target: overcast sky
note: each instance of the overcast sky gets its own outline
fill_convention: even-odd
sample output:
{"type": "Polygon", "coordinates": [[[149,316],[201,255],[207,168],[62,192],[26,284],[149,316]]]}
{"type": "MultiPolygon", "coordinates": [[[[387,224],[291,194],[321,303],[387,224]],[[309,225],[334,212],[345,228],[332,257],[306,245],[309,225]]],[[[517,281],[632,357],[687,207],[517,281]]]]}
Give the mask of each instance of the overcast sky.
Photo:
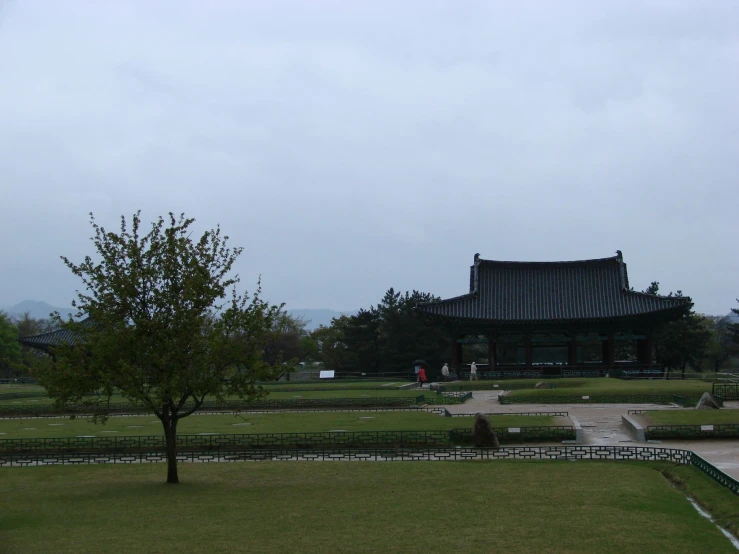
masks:
{"type": "Polygon", "coordinates": [[[729,0],[479,2],[471,1],[147,1],[0,0],[0,307],[30,298],[68,307],[79,282],[59,260],[61,253],[77,261],[91,252],[89,211],[105,226],[116,229],[120,216],[141,208],[146,221],[171,211],[196,217],[200,230],[219,224],[244,251],[237,268],[249,291],[261,273],[266,296],[291,308],[355,309],[376,303],[387,288],[416,289],[447,297],[467,292],[469,267],[477,251],[485,259],[546,261],[607,257],[622,249],[632,285],[639,290],[658,279],[663,291],[682,289],[703,313],[727,314],[739,292],[739,3],[729,0]]]}

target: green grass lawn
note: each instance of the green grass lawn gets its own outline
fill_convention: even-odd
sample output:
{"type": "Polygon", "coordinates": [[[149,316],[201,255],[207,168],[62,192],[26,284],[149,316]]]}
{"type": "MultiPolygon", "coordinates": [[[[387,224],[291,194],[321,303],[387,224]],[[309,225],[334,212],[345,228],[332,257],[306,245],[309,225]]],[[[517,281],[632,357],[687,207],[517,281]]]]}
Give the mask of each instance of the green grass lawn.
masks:
{"type": "Polygon", "coordinates": [[[710,513],[719,525],[733,533],[735,537],[739,537],[739,503],[736,496],[724,487],[718,486],[716,482],[704,473],[690,466],[665,465],[662,472],[668,479],[680,487],[700,505],[710,513]]]}
{"type": "Polygon", "coordinates": [[[557,384],[555,389],[530,389],[511,391],[511,396],[528,396],[545,397],[549,396],[612,395],[676,395],[692,397],[700,397],[702,393],[711,391],[711,383],[700,381],[658,380],[624,380],[609,378],[595,378],[591,379],[567,379],[551,380],[557,384]]]}
{"type": "MultiPolygon", "coordinates": [[[[285,390],[281,387],[268,390],[269,394],[265,396],[264,400],[280,400],[291,399],[356,398],[401,397],[414,398],[422,394],[434,396],[435,392],[427,390],[422,391],[414,390],[398,390],[393,388],[383,389],[342,389],[317,391],[313,390],[303,391],[285,390]]],[[[37,405],[49,404],[54,401],[46,396],[37,398],[27,398],[0,400],[0,406],[37,405]]],[[[129,402],[119,395],[114,395],[110,401],[115,402],[129,402]]],[[[239,397],[231,397],[235,401],[239,397]]]]}
{"type": "Polygon", "coordinates": [[[390,463],[272,462],[221,464],[180,464],[181,486],[164,485],[165,465],[81,466],[3,469],[0,475],[3,492],[3,508],[0,512],[0,547],[6,554],[32,552],[76,553],[327,552],[399,552],[530,553],[534,552],[631,553],[735,553],[729,541],[688,503],[681,491],[671,486],[655,464],[618,462],[396,462],[390,463]]]}
{"type": "Polygon", "coordinates": [[[342,389],[326,391],[290,391],[282,392],[280,388],[279,390],[271,390],[265,399],[282,399],[305,398],[315,399],[318,398],[364,398],[387,397],[409,397],[413,398],[422,394],[434,396],[437,393],[427,390],[422,391],[414,390],[404,390],[390,389],[386,390],[364,389],[342,389]]]}
{"type": "Polygon", "coordinates": [[[407,380],[363,381],[348,381],[342,380],[340,381],[312,382],[296,383],[267,383],[262,385],[266,390],[283,391],[292,391],[296,390],[300,391],[328,389],[337,390],[350,390],[354,389],[365,390],[379,389],[384,390],[390,389],[391,390],[403,385],[407,385],[412,382],[407,380]]]}
{"type": "MultiPolygon", "coordinates": [[[[305,413],[278,413],[247,415],[193,415],[182,420],[178,425],[178,434],[217,433],[233,434],[254,433],[326,432],[333,430],[357,431],[416,430],[442,430],[472,426],[474,417],[443,417],[425,412],[349,412],[305,413]]],[[[71,419],[49,419],[45,418],[0,420],[0,439],[21,438],[37,438],[92,435],[100,436],[147,435],[163,435],[162,423],[152,415],[131,417],[112,417],[104,424],[95,424],[83,418],[71,419]]],[[[502,416],[490,416],[494,427],[512,427],[562,425],[572,425],[568,419],[542,416],[502,416]]]]}
{"type": "Polygon", "coordinates": [[[0,384],[0,394],[8,393],[27,392],[43,392],[45,389],[39,385],[19,384],[0,384]]]}
{"type": "Polygon", "coordinates": [[[639,414],[649,425],[689,425],[712,424],[739,424],[739,409],[705,410],[683,409],[681,410],[657,410],[639,414]]]}

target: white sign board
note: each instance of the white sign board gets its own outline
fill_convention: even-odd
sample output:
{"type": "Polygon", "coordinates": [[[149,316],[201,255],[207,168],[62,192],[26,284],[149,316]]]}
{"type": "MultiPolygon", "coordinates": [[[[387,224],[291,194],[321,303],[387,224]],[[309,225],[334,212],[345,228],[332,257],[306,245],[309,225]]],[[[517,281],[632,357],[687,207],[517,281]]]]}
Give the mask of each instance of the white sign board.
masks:
{"type": "Polygon", "coordinates": [[[511,433],[520,433],[521,431],[521,429],[519,428],[508,428],[508,432],[511,433]]]}
{"type": "Polygon", "coordinates": [[[333,379],[335,375],[335,371],[333,370],[321,370],[319,376],[320,379],[333,379]]]}
{"type": "Polygon", "coordinates": [[[584,400],[588,400],[591,398],[588,396],[582,396],[582,399],[584,400]]]}
{"type": "Polygon", "coordinates": [[[701,431],[712,431],[714,430],[714,426],[712,425],[701,425],[701,431]]]}

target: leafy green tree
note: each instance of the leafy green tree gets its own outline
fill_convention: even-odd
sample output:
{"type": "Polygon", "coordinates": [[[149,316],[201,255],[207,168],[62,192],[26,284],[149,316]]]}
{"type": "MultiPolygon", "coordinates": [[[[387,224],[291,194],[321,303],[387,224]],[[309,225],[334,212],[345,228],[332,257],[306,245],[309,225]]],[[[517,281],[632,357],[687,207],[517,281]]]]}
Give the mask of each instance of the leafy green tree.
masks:
{"type": "Polygon", "coordinates": [[[730,321],[728,317],[704,316],[711,332],[706,359],[713,371],[718,372],[723,364],[733,355],[739,352],[739,344],[733,343],[730,328],[730,321]]]}
{"type": "Polygon", "coordinates": [[[379,371],[381,364],[380,337],[380,313],[373,306],[366,310],[362,309],[356,314],[348,318],[348,323],[345,330],[345,342],[351,350],[356,359],[355,370],[361,372],[375,373],[379,371]]]}
{"type": "Polygon", "coordinates": [[[285,311],[280,310],[273,322],[273,339],[265,346],[265,360],[274,365],[283,368],[277,376],[278,380],[284,377],[289,380],[299,358],[301,346],[300,341],[301,337],[305,335],[305,323],[302,319],[295,317],[285,311]]]}
{"type": "Polygon", "coordinates": [[[329,327],[321,326],[311,333],[311,337],[317,344],[319,351],[320,360],[327,369],[333,369],[339,371],[348,371],[356,367],[357,357],[350,349],[346,341],[346,331],[351,319],[344,315],[333,319],[329,327]]]}
{"type": "MultiPolygon", "coordinates": [[[[711,336],[710,326],[705,317],[695,313],[691,302],[682,317],[665,325],[657,332],[655,341],[657,361],[666,369],[668,379],[670,370],[680,370],[683,379],[688,366],[699,372],[702,368],[702,362],[708,355],[711,336]]],[[[644,293],[657,295],[659,291],[659,282],[653,282],[644,293]]],[[[671,292],[666,296],[684,298],[682,291],[678,290],[676,293],[671,292]]]]}
{"type": "Polygon", "coordinates": [[[21,352],[20,345],[18,341],[18,331],[8,315],[0,311],[0,374],[7,376],[14,376],[17,365],[21,358],[21,352]]]}
{"type": "Polygon", "coordinates": [[[307,335],[300,338],[300,360],[306,362],[313,362],[320,361],[320,353],[318,345],[312,336],[307,335]]]}
{"type": "MultiPolygon", "coordinates": [[[[340,348],[342,366],[335,365],[338,360],[323,360],[327,367],[369,373],[409,371],[414,360],[420,358],[426,360],[432,375],[434,368],[439,371],[444,361],[444,356],[448,357],[449,339],[442,330],[417,315],[414,309],[418,303],[438,300],[432,295],[416,291],[402,293],[390,287],[376,307],[371,306],[350,317],[344,316],[333,320],[331,328],[320,331],[325,335],[334,334],[332,343],[340,348]]],[[[329,347],[328,352],[332,355],[337,354],[337,349],[329,347]]]]}
{"type": "Polygon", "coordinates": [[[169,214],[168,220],[160,217],[144,235],[139,212],[133,215],[130,226],[123,216],[119,233],[110,232],[98,225],[91,213],[96,260],[88,255],[79,265],[62,256],[65,263],[85,286],[75,302],[79,317],[88,316],[88,323],[56,319],[75,334],[77,340],[56,350],[56,368],[39,372],[39,379],[59,405],[92,402],[85,394],[96,391],[100,396],[92,408],[104,419],[106,406],[114,392],[146,407],[162,422],[167,448],[167,483],[179,483],[176,460],[178,422],[196,411],[209,396],[223,401],[228,394],[250,400],[263,394],[256,381],[271,380],[281,370],[263,359],[265,346],[273,339],[273,327],[281,307],[269,305],[260,298],[260,289],[248,297],[237,292],[238,276],[232,276],[232,267],[242,248],[230,248],[219,227],[205,232],[195,241],[191,239],[193,219],[169,214]]]}
{"type": "MultiPolygon", "coordinates": [[[[739,345],[739,323],[729,323],[727,326],[727,330],[730,338],[735,345],[739,345]]],[[[731,310],[734,314],[739,315],[739,309],[733,308],[731,310]]],[[[739,299],[736,300],[739,302],[739,299]]]]}

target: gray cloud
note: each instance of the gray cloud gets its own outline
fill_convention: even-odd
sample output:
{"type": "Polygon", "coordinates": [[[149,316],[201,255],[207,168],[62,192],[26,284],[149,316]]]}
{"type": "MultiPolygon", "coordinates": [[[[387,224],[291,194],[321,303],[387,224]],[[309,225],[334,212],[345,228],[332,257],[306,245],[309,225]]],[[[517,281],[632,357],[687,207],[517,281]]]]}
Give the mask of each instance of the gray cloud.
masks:
{"type": "Polygon", "coordinates": [[[184,210],[204,228],[220,223],[236,244],[247,247],[237,269],[250,289],[260,273],[268,298],[297,307],[356,308],[374,303],[388,286],[450,296],[465,292],[467,267],[476,251],[486,258],[547,260],[601,257],[623,249],[636,288],[658,279],[665,290],[683,289],[703,312],[724,313],[736,303],[739,262],[736,251],[739,162],[737,158],[739,10],[732,2],[539,2],[521,7],[511,2],[222,2],[0,3],[0,191],[0,231],[4,237],[0,305],[33,298],[66,305],[78,283],[57,259],[60,253],[79,258],[90,250],[87,213],[93,211],[104,225],[115,228],[119,216],[143,208],[145,217],[184,210]]]}

